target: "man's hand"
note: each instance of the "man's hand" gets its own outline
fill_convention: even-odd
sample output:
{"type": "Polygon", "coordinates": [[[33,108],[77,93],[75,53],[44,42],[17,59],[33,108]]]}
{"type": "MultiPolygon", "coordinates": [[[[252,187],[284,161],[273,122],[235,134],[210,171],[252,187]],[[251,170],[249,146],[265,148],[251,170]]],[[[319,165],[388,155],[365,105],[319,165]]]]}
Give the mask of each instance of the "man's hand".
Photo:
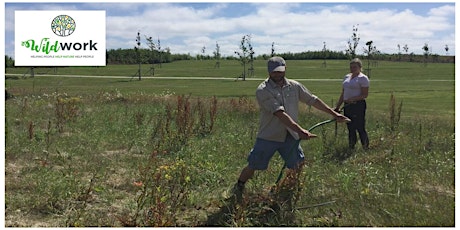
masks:
{"type": "Polygon", "coordinates": [[[339,122],[352,122],[350,121],[352,120],[347,117],[339,113],[336,113],[336,117],[335,117],[338,123],[339,122]]]}
{"type": "MultiPolygon", "coordinates": [[[[334,116],[338,123],[339,122],[351,122],[351,120],[345,116],[341,114],[325,104],[323,101],[318,98],[312,106],[319,110],[320,110],[334,116]]],[[[337,109],[338,109],[338,107],[334,108],[337,109]]]]}
{"type": "Polygon", "coordinates": [[[299,134],[299,138],[303,140],[307,140],[312,138],[316,138],[318,136],[309,132],[309,131],[302,128],[301,130],[302,131],[297,134],[299,134]]]}

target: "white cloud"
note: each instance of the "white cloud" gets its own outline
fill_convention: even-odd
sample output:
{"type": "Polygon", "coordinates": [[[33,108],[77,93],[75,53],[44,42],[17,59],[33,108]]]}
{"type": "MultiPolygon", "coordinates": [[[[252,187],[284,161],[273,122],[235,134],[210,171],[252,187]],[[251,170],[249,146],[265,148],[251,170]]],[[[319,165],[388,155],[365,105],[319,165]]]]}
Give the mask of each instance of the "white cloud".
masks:
{"type": "Polygon", "coordinates": [[[429,11],[429,15],[434,16],[438,16],[443,17],[453,15],[455,14],[455,6],[449,5],[444,5],[446,6],[437,7],[439,8],[434,8],[429,11]]]}

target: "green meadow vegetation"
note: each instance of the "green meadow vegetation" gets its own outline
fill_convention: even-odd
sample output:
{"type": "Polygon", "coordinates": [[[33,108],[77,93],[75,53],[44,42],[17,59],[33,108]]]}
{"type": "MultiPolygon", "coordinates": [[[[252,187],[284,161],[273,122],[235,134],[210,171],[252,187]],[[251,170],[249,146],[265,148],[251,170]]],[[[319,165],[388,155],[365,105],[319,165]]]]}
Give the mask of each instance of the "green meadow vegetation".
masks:
{"type": "MultiPolygon", "coordinates": [[[[256,87],[266,76],[266,60],[255,60],[255,75],[243,81],[237,78],[243,70],[237,61],[221,60],[221,68],[214,68],[214,61],[189,60],[163,64],[155,67],[155,76],[149,73],[150,65],[142,65],[142,81],[135,75],[138,65],[111,65],[104,67],[35,68],[33,78],[27,74],[28,68],[5,68],[5,87],[10,95],[5,103],[5,226],[17,227],[162,226],[196,227],[201,226],[227,226],[231,227],[258,226],[455,226],[455,63],[380,62],[372,67],[367,116],[367,128],[370,139],[370,150],[348,150],[346,125],[330,123],[313,130],[319,138],[301,142],[307,159],[300,175],[285,175],[277,186],[275,182],[284,163],[276,154],[267,171],[257,173],[248,183],[242,203],[236,203],[227,198],[254,143],[258,125],[258,107],[254,96],[256,87]],[[286,192],[292,194],[289,208],[285,199],[286,192]]],[[[322,66],[323,60],[287,60],[287,77],[298,80],[329,105],[333,105],[340,94],[342,77],[348,72],[348,60],[328,60],[326,68],[322,66]]],[[[299,123],[306,128],[331,118],[303,104],[299,123]]]]}

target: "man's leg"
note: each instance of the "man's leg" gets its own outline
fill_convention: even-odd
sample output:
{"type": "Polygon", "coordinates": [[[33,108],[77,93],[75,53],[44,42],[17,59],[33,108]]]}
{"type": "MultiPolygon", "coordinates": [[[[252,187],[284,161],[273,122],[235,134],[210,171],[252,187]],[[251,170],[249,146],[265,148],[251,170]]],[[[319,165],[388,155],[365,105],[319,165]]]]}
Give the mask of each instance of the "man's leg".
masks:
{"type": "Polygon", "coordinates": [[[233,192],[237,197],[239,201],[241,201],[244,188],[246,182],[251,179],[255,172],[255,170],[267,170],[269,162],[278,147],[279,143],[271,141],[261,139],[257,139],[255,144],[248,157],[248,164],[241,172],[237,182],[234,186],[233,192]]]}
{"type": "Polygon", "coordinates": [[[242,186],[250,179],[251,179],[254,174],[255,170],[250,168],[251,167],[247,166],[241,171],[238,181],[238,184],[242,186]]]}
{"type": "Polygon", "coordinates": [[[278,207],[287,210],[292,210],[295,195],[300,191],[300,184],[299,177],[301,173],[304,163],[305,157],[299,141],[294,139],[291,135],[288,135],[285,141],[284,145],[279,151],[286,164],[287,170],[285,178],[279,183],[276,186],[273,193],[274,196],[281,206],[278,207]]]}
{"type": "Polygon", "coordinates": [[[249,179],[251,179],[254,174],[255,170],[251,168],[248,166],[246,166],[241,172],[237,182],[232,189],[232,192],[231,192],[236,199],[236,202],[241,203],[243,199],[243,195],[245,184],[249,179]]]}
{"type": "Polygon", "coordinates": [[[269,141],[261,139],[257,139],[255,144],[248,157],[248,164],[241,172],[238,181],[239,184],[243,185],[250,179],[251,179],[254,174],[255,170],[266,170],[268,167],[270,159],[272,158],[276,150],[280,144],[277,142],[269,141]]]}

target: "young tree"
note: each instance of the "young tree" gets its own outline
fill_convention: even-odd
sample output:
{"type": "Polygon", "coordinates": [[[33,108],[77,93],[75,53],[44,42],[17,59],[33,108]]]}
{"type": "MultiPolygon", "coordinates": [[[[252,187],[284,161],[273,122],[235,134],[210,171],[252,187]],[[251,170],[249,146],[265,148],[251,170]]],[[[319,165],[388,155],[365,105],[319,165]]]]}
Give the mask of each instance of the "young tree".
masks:
{"type": "Polygon", "coordinates": [[[403,48],[406,53],[407,56],[408,52],[409,48],[407,44],[405,44],[403,48]]]}
{"type": "Polygon", "coordinates": [[[374,41],[370,41],[366,42],[366,48],[364,48],[364,53],[367,54],[368,63],[367,74],[369,78],[371,74],[371,72],[370,63],[373,56],[377,51],[376,46],[372,46],[373,42],[374,41]]]}
{"type": "Polygon", "coordinates": [[[409,57],[409,61],[413,62],[412,61],[412,59],[413,55],[408,53],[409,49],[408,45],[406,44],[402,47],[405,53],[406,58],[409,57]]]}
{"type": "Polygon", "coordinates": [[[162,65],[162,56],[163,52],[161,48],[161,45],[159,37],[158,36],[157,44],[157,48],[159,56],[159,65],[160,69],[162,65]]]}
{"type": "Polygon", "coordinates": [[[201,49],[201,54],[202,52],[201,58],[201,62],[205,57],[206,48],[204,45],[201,49]]]}
{"type": "Polygon", "coordinates": [[[218,43],[216,41],[216,48],[214,52],[213,51],[214,57],[215,61],[216,59],[216,63],[214,67],[215,68],[220,68],[220,60],[221,56],[220,51],[220,47],[218,43]]]}
{"type": "Polygon", "coordinates": [[[138,79],[140,82],[141,78],[141,58],[140,49],[141,43],[140,32],[138,31],[136,38],[136,46],[134,47],[137,55],[137,60],[139,64],[138,70],[137,75],[138,73],[138,79]]]}
{"type": "Polygon", "coordinates": [[[250,36],[248,39],[249,55],[249,62],[250,66],[249,70],[249,74],[252,78],[254,75],[254,58],[255,60],[254,56],[255,52],[254,53],[253,47],[250,40],[250,36]]]}
{"type": "Polygon", "coordinates": [[[324,68],[328,67],[327,66],[326,62],[327,54],[326,42],[323,42],[323,47],[322,51],[323,55],[323,60],[322,67],[324,68]]]}
{"type": "Polygon", "coordinates": [[[244,35],[240,43],[240,48],[241,52],[237,51],[234,51],[235,54],[238,55],[240,63],[242,64],[243,68],[243,72],[241,76],[241,77],[244,81],[246,78],[246,64],[251,63],[252,63],[253,57],[254,57],[254,53],[252,49],[252,46],[250,40],[250,35],[244,35]]]}
{"type": "Polygon", "coordinates": [[[151,53],[150,52],[151,63],[152,65],[150,69],[151,75],[154,76],[154,72],[155,68],[154,69],[155,58],[156,46],[154,42],[153,41],[152,37],[146,37],[147,45],[149,46],[151,53]]]}
{"type": "Polygon", "coordinates": [[[424,51],[424,58],[425,56],[424,61],[424,66],[427,66],[428,60],[429,54],[430,56],[429,47],[427,43],[425,43],[425,44],[422,48],[424,51]]]}
{"type": "Polygon", "coordinates": [[[346,54],[352,59],[356,57],[356,49],[358,45],[360,38],[358,32],[358,26],[359,24],[353,26],[353,32],[351,37],[351,41],[349,38],[348,43],[348,47],[346,50],[346,54]]]}

